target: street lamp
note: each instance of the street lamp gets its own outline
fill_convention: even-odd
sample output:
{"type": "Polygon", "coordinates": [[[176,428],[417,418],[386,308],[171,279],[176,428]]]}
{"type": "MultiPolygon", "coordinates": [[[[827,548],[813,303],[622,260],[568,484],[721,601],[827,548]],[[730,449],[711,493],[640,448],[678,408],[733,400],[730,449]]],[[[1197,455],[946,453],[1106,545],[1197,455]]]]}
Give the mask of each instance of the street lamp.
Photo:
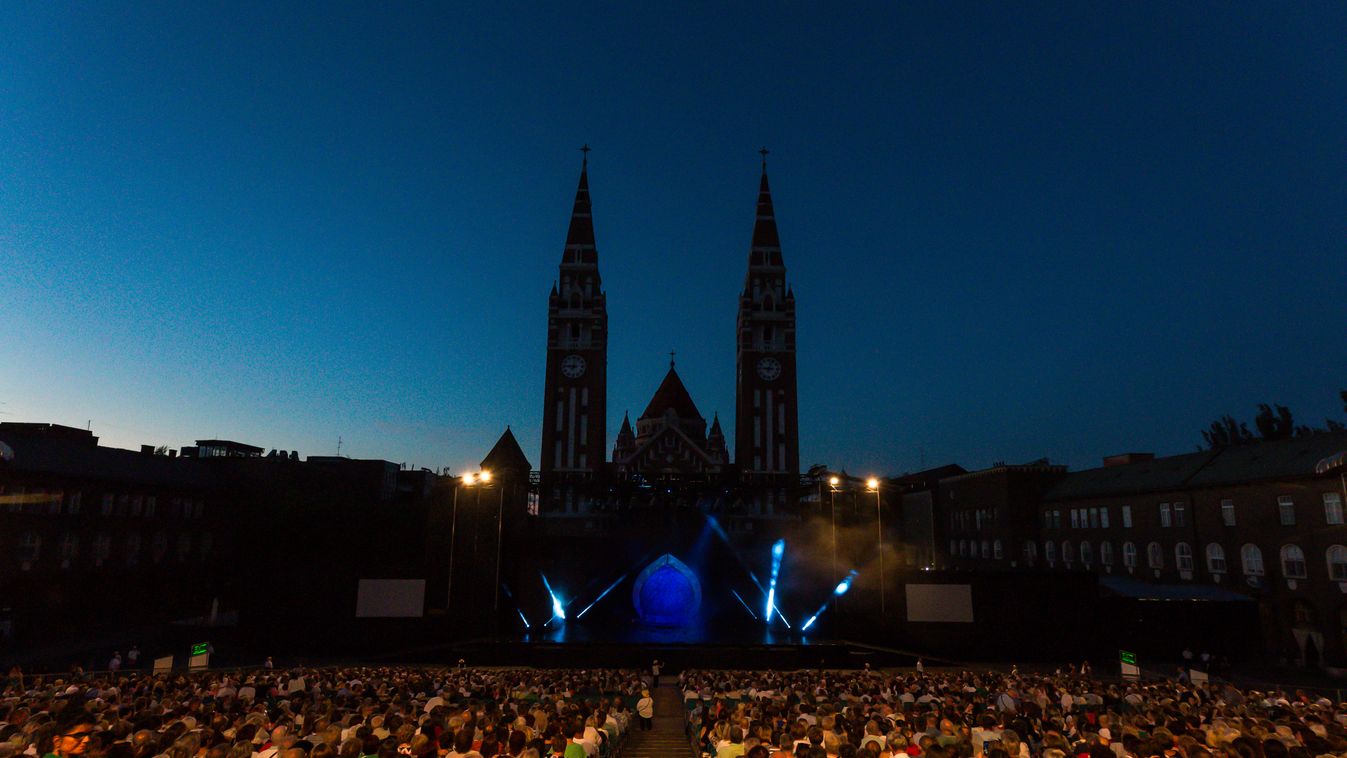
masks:
{"type": "MultiPolygon", "coordinates": [[[[830,513],[831,535],[831,554],[832,572],[831,579],[835,581],[838,575],[837,564],[837,542],[835,512],[835,494],[841,481],[838,476],[834,475],[828,479],[830,487],[830,513]]],[[[837,594],[833,599],[835,613],[837,609],[837,594]]]]}
{"type": "Polygon", "coordinates": [[[880,495],[880,483],[877,478],[872,477],[867,480],[867,488],[875,494],[876,502],[877,534],[877,549],[879,556],[879,562],[881,598],[881,618],[885,617],[885,583],[884,562],[882,517],[880,495]]]}

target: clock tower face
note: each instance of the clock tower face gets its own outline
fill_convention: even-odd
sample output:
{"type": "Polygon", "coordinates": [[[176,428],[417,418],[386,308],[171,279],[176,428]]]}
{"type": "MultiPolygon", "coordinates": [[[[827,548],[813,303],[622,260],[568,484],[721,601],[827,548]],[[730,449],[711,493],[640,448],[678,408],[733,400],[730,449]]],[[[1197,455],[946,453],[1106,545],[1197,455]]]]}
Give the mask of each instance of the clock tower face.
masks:
{"type": "Polygon", "coordinates": [[[584,375],[586,368],[586,362],[584,358],[576,354],[572,354],[565,357],[561,364],[561,371],[564,376],[571,379],[578,379],[584,375]]]}
{"type": "Polygon", "coordinates": [[[756,370],[759,377],[765,381],[771,382],[775,380],[780,376],[782,368],[780,362],[775,358],[769,356],[761,358],[757,363],[756,370]]]}

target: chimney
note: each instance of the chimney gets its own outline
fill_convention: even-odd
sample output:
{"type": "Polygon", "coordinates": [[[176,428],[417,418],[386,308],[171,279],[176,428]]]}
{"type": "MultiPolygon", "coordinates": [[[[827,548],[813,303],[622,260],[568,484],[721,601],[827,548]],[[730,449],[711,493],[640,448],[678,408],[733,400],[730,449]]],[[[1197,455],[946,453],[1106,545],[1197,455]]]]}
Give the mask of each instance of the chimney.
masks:
{"type": "Polygon", "coordinates": [[[1143,452],[1131,452],[1108,456],[1103,459],[1103,466],[1107,468],[1154,460],[1156,454],[1143,452]]]}
{"type": "Polygon", "coordinates": [[[176,458],[178,454],[177,449],[168,449],[168,456],[171,458],[176,458]]]}
{"type": "Polygon", "coordinates": [[[143,444],[140,447],[141,454],[146,455],[154,455],[155,445],[143,444]]]}

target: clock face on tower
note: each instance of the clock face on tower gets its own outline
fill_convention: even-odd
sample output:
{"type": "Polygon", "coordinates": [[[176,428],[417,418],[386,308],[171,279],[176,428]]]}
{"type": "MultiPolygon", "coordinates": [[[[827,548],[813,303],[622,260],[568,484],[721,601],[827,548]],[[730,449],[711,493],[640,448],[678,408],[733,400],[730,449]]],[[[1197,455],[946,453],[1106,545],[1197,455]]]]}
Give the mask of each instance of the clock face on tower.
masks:
{"type": "Polygon", "coordinates": [[[577,379],[584,375],[586,368],[586,362],[582,356],[572,354],[565,357],[561,364],[561,371],[564,376],[571,379],[577,379]]]}
{"type": "Polygon", "coordinates": [[[773,381],[779,377],[781,373],[781,365],[779,361],[772,357],[764,357],[757,362],[756,369],[758,376],[765,381],[773,381]]]}

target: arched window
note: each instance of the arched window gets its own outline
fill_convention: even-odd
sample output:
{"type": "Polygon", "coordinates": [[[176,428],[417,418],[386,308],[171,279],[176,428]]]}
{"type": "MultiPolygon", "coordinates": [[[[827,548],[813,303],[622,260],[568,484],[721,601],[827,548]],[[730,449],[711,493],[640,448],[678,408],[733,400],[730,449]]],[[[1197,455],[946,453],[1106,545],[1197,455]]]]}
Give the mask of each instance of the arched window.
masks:
{"type": "Polygon", "coordinates": [[[1070,566],[1075,559],[1072,543],[1068,540],[1063,540],[1061,544],[1062,556],[1062,560],[1065,565],[1070,566]]]}
{"type": "Polygon", "coordinates": [[[1226,572],[1226,562],[1224,550],[1220,544],[1216,543],[1209,543],[1206,547],[1206,554],[1207,566],[1210,573],[1215,574],[1222,574],[1226,572]]]}
{"type": "Polygon", "coordinates": [[[1111,542],[1103,541],[1099,547],[1100,561],[1101,565],[1108,566],[1112,566],[1114,562],[1114,554],[1111,542]]]}
{"type": "Polygon", "coordinates": [[[100,564],[108,558],[111,552],[111,537],[105,533],[101,533],[95,536],[94,547],[94,558],[100,564]]]}
{"type": "Polygon", "coordinates": [[[1093,563],[1093,550],[1089,541],[1082,540],[1079,547],[1079,552],[1081,563],[1087,567],[1093,563]]]}
{"type": "Polygon", "coordinates": [[[1298,545],[1288,544],[1281,547],[1281,559],[1283,576],[1288,579],[1298,579],[1307,577],[1305,556],[1303,551],[1298,545]]]}
{"type": "Polygon", "coordinates": [[[981,540],[981,558],[985,560],[990,558],[991,556],[990,542],[987,540],[981,540]]]}
{"type": "Polygon", "coordinates": [[[1191,572],[1193,569],[1193,559],[1191,547],[1186,542],[1178,542],[1175,547],[1176,566],[1182,572],[1191,572]]]}
{"type": "Polygon", "coordinates": [[[1000,561],[1003,557],[1003,545],[1002,541],[998,539],[993,542],[993,558],[1000,561]]]}
{"type": "Polygon", "coordinates": [[[1049,540],[1044,542],[1044,557],[1050,565],[1056,561],[1056,552],[1057,554],[1056,544],[1049,540]]]}
{"type": "Polygon", "coordinates": [[[1241,560],[1243,571],[1247,576],[1260,576],[1264,575],[1264,566],[1260,548],[1256,545],[1250,543],[1241,547],[1241,560]]]}
{"type": "Polygon", "coordinates": [[[20,562],[34,562],[39,559],[42,541],[40,535],[32,531],[27,531],[22,533],[18,544],[17,553],[17,557],[20,562]]]}
{"type": "Polygon", "coordinates": [[[961,539],[959,542],[959,546],[958,553],[960,557],[967,557],[967,541],[961,539]]]}
{"type": "Polygon", "coordinates": [[[1023,553],[1026,564],[1032,566],[1036,562],[1037,556],[1037,546],[1035,542],[1030,539],[1023,544],[1023,553]]]}
{"type": "Polygon", "coordinates": [[[1123,544],[1122,550],[1123,554],[1123,562],[1124,566],[1130,569],[1136,567],[1137,563],[1137,551],[1134,543],[1128,541],[1123,544]]]}
{"type": "Polygon", "coordinates": [[[1148,564],[1151,569],[1163,569],[1164,565],[1163,554],[1163,550],[1158,542],[1152,542],[1147,545],[1148,559],[1148,564]]]}
{"type": "Polygon", "coordinates": [[[133,532],[127,536],[125,547],[125,558],[127,566],[134,566],[138,563],[141,546],[141,537],[139,533],[133,532]]]}
{"type": "Polygon", "coordinates": [[[1331,580],[1340,582],[1347,581],[1347,547],[1340,545],[1332,545],[1326,552],[1326,557],[1329,576],[1331,580]]]}
{"type": "Polygon", "coordinates": [[[78,533],[73,532],[65,532],[62,536],[60,546],[60,556],[63,561],[68,561],[72,562],[78,557],[79,541],[78,533]]]}

